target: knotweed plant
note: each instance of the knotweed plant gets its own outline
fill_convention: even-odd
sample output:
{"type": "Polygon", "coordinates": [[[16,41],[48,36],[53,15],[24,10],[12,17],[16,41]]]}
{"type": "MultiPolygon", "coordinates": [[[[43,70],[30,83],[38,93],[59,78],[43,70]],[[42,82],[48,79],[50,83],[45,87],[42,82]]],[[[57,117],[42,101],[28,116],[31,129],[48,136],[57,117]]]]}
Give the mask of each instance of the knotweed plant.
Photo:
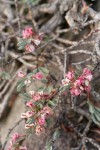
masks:
{"type": "MultiPolygon", "coordinates": [[[[64,93],[69,93],[70,95],[75,97],[81,95],[82,93],[86,93],[87,94],[91,92],[91,85],[90,83],[93,77],[92,71],[90,69],[86,68],[78,70],[72,70],[66,73],[64,79],[61,79],[63,80],[59,82],[59,87],[54,86],[49,82],[50,74],[49,70],[47,68],[37,66],[39,67],[34,68],[31,72],[27,74],[23,71],[19,71],[17,76],[19,79],[17,87],[17,91],[19,92],[22,97],[23,100],[25,105],[26,111],[21,114],[21,118],[26,120],[25,121],[25,129],[28,134],[32,134],[34,133],[37,135],[41,135],[39,134],[45,133],[46,129],[48,126],[48,120],[53,117],[54,113],[54,109],[55,109],[58,103],[59,99],[59,95],[60,95],[64,93]],[[27,88],[36,81],[44,83],[43,84],[43,85],[35,89],[28,91],[25,89],[27,88]]],[[[22,32],[22,37],[19,41],[18,44],[19,50],[23,50],[24,49],[29,52],[32,52],[37,51],[38,46],[41,44],[42,39],[44,35],[43,33],[35,33],[31,27],[26,27],[22,32]]],[[[24,146],[21,146],[20,141],[23,137],[17,133],[12,136],[10,143],[9,149],[7,150],[24,150],[28,149],[24,146]]],[[[92,103],[88,100],[89,109],[91,114],[91,117],[96,124],[100,126],[100,110],[99,108],[95,108],[92,103]]]]}

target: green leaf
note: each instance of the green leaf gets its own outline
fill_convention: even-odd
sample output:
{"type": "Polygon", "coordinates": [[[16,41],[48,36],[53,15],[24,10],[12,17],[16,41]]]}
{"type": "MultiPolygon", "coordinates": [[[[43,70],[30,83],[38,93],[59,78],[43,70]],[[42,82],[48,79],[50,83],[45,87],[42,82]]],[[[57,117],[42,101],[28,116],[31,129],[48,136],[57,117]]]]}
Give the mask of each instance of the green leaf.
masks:
{"type": "Polygon", "coordinates": [[[94,114],[93,113],[92,118],[93,122],[99,126],[100,126],[100,122],[98,122],[94,114]]]}
{"type": "Polygon", "coordinates": [[[53,88],[52,86],[47,86],[49,87],[44,87],[43,91],[46,93],[51,93],[51,92],[53,88]]]}
{"type": "Polygon", "coordinates": [[[0,72],[0,76],[4,78],[5,79],[10,79],[10,75],[6,72],[0,72]]]}
{"type": "Polygon", "coordinates": [[[41,83],[48,83],[48,81],[49,80],[45,79],[40,80],[43,82],[41,83]]]}
{"type": "Polygon", "coordinates": [[[25,83],[23,82],[21,82],[17,87],[17,92],[20,92],[23,87],[25,87],[25,83]]]}
{"type": "Polygon", "coordinates": [[[46,144],[46,150],[53,150],[53,148],[51,144],[51,141],[48,141],[46,144]]]}
{"type": "Polygon", "coordinates": [[[69,90],[70,89],[70,85],[62,87],[61,91],[64,92],[69,90]]]}
{"type": "Polygon", "coordinates": [[[57,128],[54,133],[53,136],[53,140],[55,140],[59,137],[60,133],[59,134],[59,129],[57,128]]]}
{"type": "Polygon", "coordinates": [[[89,111],[90,111],[93,122],[99,126],[100,126],[100,109],[97,107],[92,105],[92,104],[88,99],[89,111]]]}
{"type": "Polygon", "coordinates": [[[48,104],[51,106],[55,107],[56,105],[56,103],[55,102],[51,100],[52,101],[49,100],[48,104]]]}
{"type": "Polygon", "coordinates": [[[43,108],[43,105],[40,103],[39,102],[37,106],[41,109],[43,108]]]}
{"type": "Polygon", "coordinates": [[[33,6],[38,4],[41,0],[23,0],[23,1],[28,3],[33,6]]]}
{"type": "Polygon", "coordinates": [[[85,85],[88,86],[89,85],[89,81],[87,80],[85,80],[85,85]]]}
{"type": "Polygon", "coordinates": [[[100,108],[96,107],[96,112],[97,110],[100,114],[100,108]]]}
{"type": "Polygon", "coordinates": [[[31,124],[35,122],[34,118],[32,117],[28,119],[27,122],[29,124],[31,124]]]}
{"type": "Polygon", "coordinates": [[[27,100],[30,100],[31,98],[32,97],[28,94],[26,93],[21,93],[20,96],[27,100]]]}
{"type": "Polygon", "coordinates": [[[53,88],[52,86],[48,86],[47,90],[49,94],[50,92],[51,94],[51,92],[53,88]]]}
{"type": "Polygon", "coordinates": [[[95,110],[95,114],[94,114],[96,119],[100,122],[100,114],[96,111],[95,110]]]}
{"type": "Polygon", "coordinates": [[[43,72],[41,73],[48,74],[49,74],[49,70],[47,68],[43,67],[39,67],[39,71],[40,70],[43,72]]]}
{"type": "Polygon", "coordinates": [[[18,45],[18,49],[21,50],[23,50],[25,47],[29,42],[27,39],[20,39],[20,40],[17,45],[18,45]]]}
{"type": "Polygon", "coordinates": [[[90,103],[89,106],[89,110],[92,115],[94,112],[94,108],[90,103]]]}
{"type": "Polygon", "coordinates": [[[76,65],[77,70],[81,72],[82,72],[83,69],[82,68],[80,65],[76,65]]]}

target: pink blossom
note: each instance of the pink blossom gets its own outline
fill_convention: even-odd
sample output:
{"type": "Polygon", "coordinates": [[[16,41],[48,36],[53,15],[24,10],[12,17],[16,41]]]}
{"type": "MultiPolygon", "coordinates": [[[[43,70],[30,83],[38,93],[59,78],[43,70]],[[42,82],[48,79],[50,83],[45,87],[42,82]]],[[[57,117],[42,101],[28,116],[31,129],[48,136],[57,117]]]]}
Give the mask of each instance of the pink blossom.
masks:
{"type": "Polygon", "coordinates": [[[64,86],[68,86],[70,81],[70,80],[66,78],[67,79],[63,79],[62,82],[63,87],[64,86]]]}
{"type": "Polygon", "coordinates": [[[42,33],[39,33],[39,37],[38,37],[40,41],[43,39],[44,35],[43,31],[42,33]]]}
{"type": "Polygon", "coordinates": [[[42,96],[44,95],[43,91],[39,91],[38,93],[41,97],[42,96]]]}
{"type": "Polygon", "coordinates": [[[88,92],[90,92],[91,88],[90,84],[89,86],[85,86],[84,90],[88,92]]]}
{"type": "Polygon", "coordinates": [[[18,133],[14,133],[14,135],[12,137],[13,142],[14,142],[21,137],[20,136],[18,133]]]}
{"type": "Polygon", "coordinates": [[[21,71],[18,72],[18,77],[22,78],[25,77],[25,74],[21,71]]]}
{"type": "Polygon", "coordinates": [[[41,98],[39,94],[35,94],[37,95],[32,96],[33,100],[35,101],[39,101],[41,98]]]}
{"type": "Polygon", "coordinates": [[[92,77],[92,73],[91,72],[88,68],[84,68],[83,70],[83,74],[84,78],[90,81],[91,81],[92,77]]]}
{"type": "Polygon", "coordinates": [[[18,133],[14,133],[14,135],[12,135],[12,139],[10,141],[10,147],[9,145],[8,150],[12,150],[14,142],[16,142],[16,140],[17,140],[21,137],[18,133]]]}
{"type": "Polygon", "coordinates": [[[39,80],[43,78],[43,74],[39,72],[35,74],[35,78],[39,80]]]}
{"type": "Polygon", "coordinates": [[[26,113],[22,113],[21,116],[21,118],[29,118],[33,116],[34,114],[34,112],[32,111],[27,111],[26,113]]]}
{"type": "Polygon", "coordinates": [[[47,116],[53,114],[53,111],[52,110],[49,106],[45,106],[43,109],[42,111],[41,109],[41,113],[47,115],[47,116]]]}
{"type": "Polygon", "coordinates": [[[74,73],[69,71],[65,76],[65,78],[70,79],[68,80],[72,80],[74,76],[74,73]]]}
{"type": "Polygon", "coordinates": [[[35,92],[34,91],[30,91],[30,94],[31,96],[35,94],[35,92]]]}
{"type": "Polygon", "coordinates": [[[40,45],[41,41],[42,40],[36,39],[34,39],[34,43],[36,46],[40,45]]]}
{"type": "Polygon", "coordinates": [[[27,80],[26,79],[24,83],[26,84],[24,85],[29,85],[31,82],[32,81],[28,79],[27,80]]]}
{"type": "Polygon", "coordinates": [[[34,127],[34,126],[33,122],[32,124],[25,124],[25,129],[28,129],[34,127]]]}
{"type": "Polygon", "coordinates": [[[88,68],[84,68],[83,70],[83,74],[91,74],[91,72],[88,68]]]}
{"type": "Polygon", "coordinates": [[[22,34],[23,38],[27,38],[31,37],[34,33],[32,28],[30,27],[25,28],[22,32],[22,34]]]}
{"type": "Polygon", "coordinates": [[[34,52],[35,50],[35,46],[32,44],[27,44],[25,47],[26,50],[30,52],[34,52]]]}
{"type": "Polygon", "coordinates": [[[86,79],[90,81],[92,80],[92,74],[85,76],[86,79]]]}
{"type": "Polygon", "coordinates": [[[80,86],[81,85],[83,80],[82,81],[80,77],[79,79],[74,82],[75,87],[76,86],[80,86]]]}
{"type": "Polygon", "coordinates": [[[39,125],[37,125],[36,128],[36,134],[39,135],[45,131],[44,127],[42,127],[39,125]]]}
{"type": "Polygon", "coordinates": [[[19,150],[27,150],[27,147],[25,146],[21,146],[20,145],[19,150]]]}
{"type": "Polygon", "coordinates": [[[40,100],[41,98],[40,94],[38,93],[33,92],[35,91],[31,91],[31,95],[33,100],[36,101],[40,100]]]}
{"type": "Polygon", "coordinates": [[[32,101],[33,100],[31,100],[27,102],[26,105],[27,106],[31,108],[35,106],[34,105],[32,101]]]}
{"type": "Polygon", "coordinates": [[[45,123],[45,117],[41,117],[43,118],[39,118],[38,121],[39,125],[43,126],[45,123]]]}
{"type": "Polygon", "coordinates": [[[72,95],[77,96],[81,94],[81,90],[78,88],[71,88],[70,92],[71,92],[72,95]]]}

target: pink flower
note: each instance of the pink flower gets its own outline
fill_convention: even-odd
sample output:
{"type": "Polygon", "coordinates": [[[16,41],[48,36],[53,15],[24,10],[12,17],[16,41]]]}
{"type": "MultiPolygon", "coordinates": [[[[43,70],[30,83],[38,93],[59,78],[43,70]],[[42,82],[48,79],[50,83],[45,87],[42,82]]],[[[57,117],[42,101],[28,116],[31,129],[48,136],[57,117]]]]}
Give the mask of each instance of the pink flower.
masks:
{"type": "Polygon", "coordinates": [[[43,74],[39,72],[35,74],[35,78],[39,80],[43,78],[43,74]]]}
{"type": "Polygon", "coordinates": [[[25,47],[26,50],[30,52],[34,52],[35,50],[35,46],[32,44],[27,44],[25,47]]]}
{"type": "Polygon", "coordinates": [[[35,45],[37,46],[40,45],[41,41],[42,40],[36,39],[33,40],[35,45]]]}
{"type": "Polygon", "coordinates": [[[81,94],[81,90],[78,88],[71,88],[70,92],[71,92],[72,95],[77,96],[81,94]]]}
{"type": "Polygon", "coordinates": [[[17,140],[21,137],[18,133],[14,133],[14,135],[12,135],[12,139],[10,141],[10,147],[9,145],[8,150],[12,150],[13,146],[13,145],[16,141],[17,140]]]}
{"type": "Polygon", "coordinates": [[[90,81],[92,80],[92,74],[88,74],[90,75],[85,76],[85,80],[86,79],[90,81]]]}
{"type": "Polygon", "coordinates": [[[27,150],[27,147],[25,146],[21,146],[20,145],[19,150],[27,150]]]}
{"type": "Polygon", "coordinates": [[[39,101],[41,98],[39,94],[35,94],[34,96],[31,97],[35,100],[33,101],[39,101]]]}
{"type": "Polygon", "coordinates": [[[33,108],[34,106],[33,102],[31,100],[27,102],[26,105],[27,106],[30,108],[33,108]]]}
{"type": "Polygon", "coordinates": [[[42,96],[44,95],[43,91],[39,91],[38,93],[41,97],[42,96]]]}
{"type": "Polygon", "coordinates": [[[66,78],[62,80],[62,85],[64,86],[68,86],[70,81],[70,80],[66,78]]]}
{"type": "Polygon", "coordinates": [[[18,72],[18,77],[22,78],[25,77],[25,74],[21,71],[18,72]]]}
{"type": "Polygon", "coordinates": [[[65,76],[65,78],[70,79],[68,80],[72,80],[74,76],[74,73],[69,71],[65,76]]]}
{"type": "Polygon", "coordinates": [[[44,110],[41,110],[41,113],[48,116],[49,115],[53,114],[53,113],[52,109],[48,106],[46,106],[42,109],[44,110]]]}
{"type": "Polygon", "coordinates": [[[45,123],[45,117],[41,117],[43,118],[39,118],[38,121],[39,125],[43,126],[45,123]]]}
{"type": "Polygon", "coordinates": [[[32,28],[30,27],[25,28],[22,32],[22,34],[23,38],[27,38],[31,37],[34,33],[32,28]]]}
{"type": "Polygon", "coordinates": [[[26,79],[24,83],[26,83],[24,84],[28,86],[31,82],[32,81],[28,79],[27,80],[26,79]]]}
{"type": "Polygon", "coordinates": [[[21,137],[20,136],[18,133],[14,133],[14,135],[12,137],[13,142],[14,142],[21,137]]]}
{"type": "Polygon", "coordinates": [[[91,81],[92,77],[92,73],[91,72],[88,68],[84,68],[83,70],[83,74],[84,78],[90,81],[91,81]]]}
{"type": "Polygon", "coordinates": [[[89,86],[85,86],[84,90],[88,92],[90,92],[91,88],[90,84],[89,86]]]}
{"type": "Polygon", "coordinates": [[[21,118],[29,118],[33,116],[34,114],[34,112],[32,111],[27,111],[26,113],[22,113],[21,116],[21,118]]]}
{"type": "Polygon", "coordinates": [[[35,94],[35,92],[34,91],[30,91],[30,94],[31,96],[35,94]]]}
{"type": "Polygon", "coordinates": [[[25,124],[25,129],[28,129],[34,127],[34,126],[33,122],[32,124],[25,124]]]}
{"type": "Polygon", "coordinates": [[[32,99],[35,101],[33,102],[40,100],[41,98],[40,94],[39,93],[35,93],[34,91],[29,92],[31,93],[32,99]]]}
{"type": "Polygon", "coordinates": [[[76,86],[80,86],[81,85],[83,80],[82,81],[80,77],[79,79],[74,82],[75,87],[76,86]]]}
{"type": "Polygon", "coordinates": [[[39,135],[45,131],[44,127],[42,127],[39,125],[37,125],[36,128],[36,134],[39,135]]]}
{"type": "Polygon", "coordinates": [[[88,68],[84,68],[83,70],[83,74],[91,74],[91,72],[88,68]]]}
{"type": "Polygon", "coordinates": [[[44,35],[43,31],[42,33],[39,33],[39,37],[38,37],[40,41],[43,39],[44,35]]]}

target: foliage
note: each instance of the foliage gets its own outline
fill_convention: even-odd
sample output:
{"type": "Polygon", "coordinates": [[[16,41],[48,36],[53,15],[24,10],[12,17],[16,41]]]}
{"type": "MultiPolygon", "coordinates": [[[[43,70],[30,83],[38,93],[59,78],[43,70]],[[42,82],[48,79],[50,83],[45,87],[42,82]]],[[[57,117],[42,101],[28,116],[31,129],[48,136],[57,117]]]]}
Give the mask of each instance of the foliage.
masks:
{"type": "Polygon", "coordinates": [[[91,114],[91,115],[93,122],[99,126],[100,126],[100,108],[96,106],[93,105],[90,101],[91,100],[88,100],[89,110],[89,111],[91,114]]]}

